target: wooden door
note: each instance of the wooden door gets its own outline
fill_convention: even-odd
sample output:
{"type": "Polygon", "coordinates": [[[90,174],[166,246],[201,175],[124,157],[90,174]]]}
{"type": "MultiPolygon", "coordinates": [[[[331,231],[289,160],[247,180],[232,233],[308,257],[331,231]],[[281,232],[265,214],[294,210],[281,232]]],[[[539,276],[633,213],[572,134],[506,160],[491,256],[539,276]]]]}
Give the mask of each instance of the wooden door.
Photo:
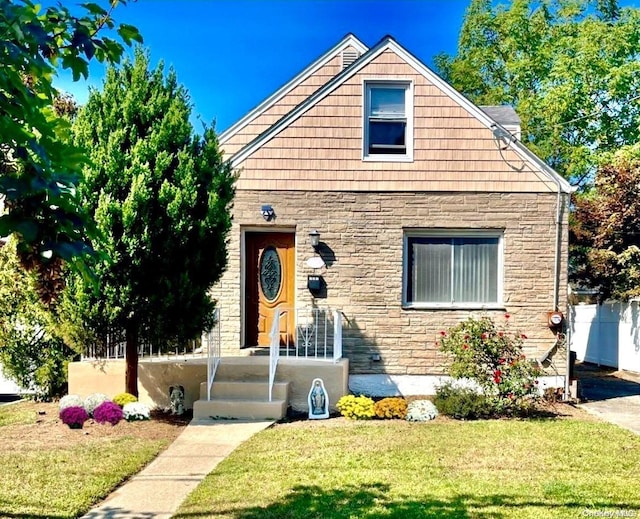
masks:
{"type": "Polygon", "coordinates": [[[293,345],[295,338],[294,330],[295,320],[294,308],[295,266],[295,233],[248,232],[245,236],[246,251],[245,288],[245,346],[270,346],[270,334],[277,306],[281,308],[280,328],[280,345],[293,345]]]}

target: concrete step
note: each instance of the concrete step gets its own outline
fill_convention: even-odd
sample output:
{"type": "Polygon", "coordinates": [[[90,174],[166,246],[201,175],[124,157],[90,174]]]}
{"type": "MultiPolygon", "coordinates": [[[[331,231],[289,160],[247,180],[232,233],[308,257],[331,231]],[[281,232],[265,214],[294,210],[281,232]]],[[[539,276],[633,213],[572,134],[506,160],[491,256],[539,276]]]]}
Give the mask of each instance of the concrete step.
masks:
{"type": "Polygon", "coordinates": [[[286,416],[287,408],[287,400],[274,400],[270,402],[266,399],[261,401],[233,398],[226,399],[200,400],[194,401],[193,414],[194,419],[215,419],[219,418],[238,419],[265,420],[278,420],[286,416]]]}
{"type": "MultiPolygon", "coordinates": [[[[213,383],[211,395],[212,399],[232,399],[234,398],[260,401],[266,399],[268,395],[268,382],[223,381],[219,381],[217,376],[213,383]]],[[[288,400],[289,392],[289,382],[275,382],[273,388],[272,393],[273,399],[288,400]]],[[[200,399],[207,400],[207,383],[203,382],[200,386],[200,399]]]]}
{"type": "Polygon", "coordinates": [[[245,357],[223,357],[220,362],[216,371],[215,381],[245,381],[263,382],[268,380],[269,372],[269,357],[257,356],[249,356],[245,357]]]}

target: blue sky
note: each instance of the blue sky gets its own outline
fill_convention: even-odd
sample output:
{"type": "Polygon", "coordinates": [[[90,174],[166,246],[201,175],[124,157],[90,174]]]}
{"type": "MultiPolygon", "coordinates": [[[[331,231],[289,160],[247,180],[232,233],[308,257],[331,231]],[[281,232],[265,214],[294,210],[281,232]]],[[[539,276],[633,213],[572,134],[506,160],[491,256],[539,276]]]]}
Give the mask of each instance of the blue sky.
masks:
{"type": "MultiPolygon", "coordinates": [[[[150,51],[153,65],[161,60],[175,68],[179,81],[189,90],[194,107],[194,118],[198,115],[208,123],[215,119],[217,131],[223,131],[336,43],[349,32],[354,33],[366,46],[372,46],[388,33],[424,62],[431,66],[433,56],[441,51],[455,52],[458,34],[468,0],[136,0],[114,10],[114,17],[118,23],[129,23],[138,27],[150,51]]],[[[55,82],[58,88],[72,93],[80,103],[87,100],[88,82],[73,83],[69,75],[64,74],[55,82]]],[[[101,86],[104,67],[97,63],[91,66],[89,85],[101,86]]]]}
{"type": "MultiPolygon", "coordinates": [[[[218,132],[226,129],[351,31],[369,48],[386,35],[391,35],[404,47],[429,66],[433,65],[433,57],[440,52],[455,53],[458,36],[469,0],[136,0],[130,0],[126,6],[119,6],[113,13],[117,22],[135,25],[141,32],[150,51],[153,65],[162,60],[177,71],[178,80],[189,90],[194,107],[192,120],[199,132],[198,116],[208,123],[215,121],[218,132]]],[[[91,68],[89,82],[73,83],[69,74],[63,74],[56,82],[57,88],[72,93],[81,104],[87,99],[88,85],[101,86],[105,68],[96,62],[91,68]]],[[[619,4],[639,6],[640,0],[622,0],[619,4]]]]}

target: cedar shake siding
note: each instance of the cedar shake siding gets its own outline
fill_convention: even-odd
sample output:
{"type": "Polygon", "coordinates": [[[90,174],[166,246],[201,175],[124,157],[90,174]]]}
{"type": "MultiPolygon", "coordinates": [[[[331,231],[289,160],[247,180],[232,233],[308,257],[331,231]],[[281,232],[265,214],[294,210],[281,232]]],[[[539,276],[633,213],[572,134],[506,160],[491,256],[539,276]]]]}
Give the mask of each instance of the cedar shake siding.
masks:
{"type": "Polygon", "coordinates": [[[257,150],[241,163],[242,173],[237,185],[238,189],[293,189],[326,191],[413,191],[548,192],[556,190],[556,185],[538,171],[537,167],[523,160],[511,149],[504,150],[501,156],[491,131],[467,111],[389,50],[311,108],[302,116],[257,150]],[[363,83],[369,79],[395,79],[412,81],[414,94],[414,160],[410,162],[379,162],[363,160],[363,83]]]}

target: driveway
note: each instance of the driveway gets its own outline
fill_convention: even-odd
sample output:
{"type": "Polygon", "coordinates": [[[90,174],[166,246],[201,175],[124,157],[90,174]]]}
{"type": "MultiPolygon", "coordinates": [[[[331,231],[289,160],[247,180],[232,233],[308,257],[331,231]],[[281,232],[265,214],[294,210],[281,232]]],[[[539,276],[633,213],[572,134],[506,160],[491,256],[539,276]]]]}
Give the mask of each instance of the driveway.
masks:
{"type": "Polygon", "coordinates": [[[579,381],[581,401],[580,406],[592,414],[599,416],[605,420],[618,425],[634,432],[640,435],[640,374],[618,371],[608,368],[599,367],[594,364],[576,364],[576,375],[579,381]]]}

